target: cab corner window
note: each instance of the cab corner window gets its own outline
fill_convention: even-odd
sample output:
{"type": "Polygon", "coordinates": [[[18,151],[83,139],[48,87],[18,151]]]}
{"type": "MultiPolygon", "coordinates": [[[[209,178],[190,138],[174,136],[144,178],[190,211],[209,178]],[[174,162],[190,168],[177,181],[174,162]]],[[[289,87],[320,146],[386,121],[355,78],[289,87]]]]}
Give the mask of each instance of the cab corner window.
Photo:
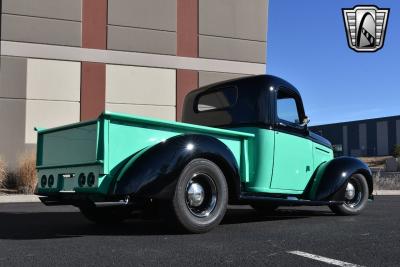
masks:
{"type": "Polygon", "coordinates": [[[202,112],[206,111],[215,110],[225,109],[230,107],[236,104],[238,96],[237,89],[236,87],[224,87],[226,88],[216,90],[216,91],[202,95],[199,98],[197,102],[197,111],[202,112]]]}
{"type": "Polygon", "coordinates": [[[295,124],[299,124],[300,123],[300,119],[296,102],[295,98],[289,94],[284,91],[279,90],[281,91],[278,91],[277,102],[277,115],[279,119],[288,122],[295,124]]]}

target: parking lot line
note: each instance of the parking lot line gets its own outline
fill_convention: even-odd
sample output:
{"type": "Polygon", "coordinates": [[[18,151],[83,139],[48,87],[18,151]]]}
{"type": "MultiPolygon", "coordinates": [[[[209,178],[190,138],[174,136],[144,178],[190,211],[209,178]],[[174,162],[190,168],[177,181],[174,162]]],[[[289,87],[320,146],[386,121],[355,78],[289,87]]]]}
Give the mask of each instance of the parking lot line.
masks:
{"type": "Polygon", "coordinates": [[[318,261],[324,262],[329,264],[338,266],[347,267],[362,267],[359,265],[350,263],[342,261],[329,258],[305,252],[299,251],[287,251],[288,253],[304,257],[318,261]]]}

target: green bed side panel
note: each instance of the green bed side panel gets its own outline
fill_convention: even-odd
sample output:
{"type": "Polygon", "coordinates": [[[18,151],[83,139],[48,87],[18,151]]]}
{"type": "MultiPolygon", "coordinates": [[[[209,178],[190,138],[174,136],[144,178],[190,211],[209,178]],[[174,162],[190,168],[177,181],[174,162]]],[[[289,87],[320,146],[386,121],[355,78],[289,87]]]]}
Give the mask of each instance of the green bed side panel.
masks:
{"type": "MultiPolygon", "coordinates": [[[[108,127],[108,152],[108,156],[106,160],[109,173],[112,173],[114,168],[116,168],[120,162],[124,160],[136,152],[164,141],[174,136],[184,134],[206,134],[208,133],[201,131],[198,132],[194,129],[187,131],[183,129],[165,126],[149,125],[145,123],[133,122],[124,122],[116,120],[110,120],[108,127]]],[[[239,167],[241,163],[241,153],[242,147],[241,145],[243,136],[226,136],[219,134],[207,134],[220,140],[222,142],[231,150],[236,160],[239,167]]]]}

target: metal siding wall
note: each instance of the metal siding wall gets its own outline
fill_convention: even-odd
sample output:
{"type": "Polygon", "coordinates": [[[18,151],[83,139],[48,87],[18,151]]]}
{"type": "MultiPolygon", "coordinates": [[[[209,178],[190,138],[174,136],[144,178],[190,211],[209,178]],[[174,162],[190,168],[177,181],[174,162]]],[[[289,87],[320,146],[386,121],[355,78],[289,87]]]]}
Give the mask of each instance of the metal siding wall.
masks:
{"type": "Polygon", "coordinates": [[[396,144],[399,144],[400,146],[400,120],[396,120],[396,144]]]}
{"type": "Polygon", "coordinates": [[[386,121],[379,121],[381,122],[377,122],[377,155],[380,156],[385,156],[389,154],[388,143],[388,122],[386,121]]]}
{"type": "Polygon", "coordinates": [[[358,135],[359,137],[359,128],[358,123],[351,123],[349,124],[348,125],[348,131],[350,134],[349,133],[348,138],[349,154],[352,156],[359,156],[360,152],[360,145],[358,135]]]}
{"type": "Polygon", "coordinates": [[[368,122],[367,123],[367,137],[368,155],[371,156],[376,156],[377,154],[377,132],[376,121],[370,121],[368,122]]]}
{"type": "Polygon", "coordinates": [[[396,143],[396,120],[394,119],[389,119],[388,122],[388,153],[391,153],[396,143]]]}
{"type": "Polygon", "coordinates": [[[347,156],[348,154],[349,156],[348,141],[348,128],[345,124],[342,128],[343,136],[343,155],[347,156]]]}
{"type": "Polygon", "coordinates": [[[364,156],[367,154],[367,127],[365,123],[361,123],[360,125],[359,123],[359,143],[360,147],[359,147],[361,151],[363,157],[364,156]]]}

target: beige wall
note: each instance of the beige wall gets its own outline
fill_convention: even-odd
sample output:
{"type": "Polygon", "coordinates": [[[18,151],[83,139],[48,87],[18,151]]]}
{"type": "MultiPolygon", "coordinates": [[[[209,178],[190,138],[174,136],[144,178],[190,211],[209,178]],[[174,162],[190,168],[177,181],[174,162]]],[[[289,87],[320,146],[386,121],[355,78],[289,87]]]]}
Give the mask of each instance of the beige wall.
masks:
{"type": "Polygon", "coordinates": [[[175,120],[176,92],[176,71],[171,69],[152,68],[131,66],[111,65],[106,65],[106,108],[112,111],[123,112],[134,114],[161,118],[175,120]]]}
{"type": "Polygon", "coordinates": [[[18,158],[29,146],[26,146],[24,141],[25,135],[25,119],[26,109],[25,100],[19,99],[10,99],[0,98],[0,120],[2,124],[0,131],[0,156],[7,162],[10,169],[14,170],[17,164],[18,158]]]}
{"type": "Polygon", "coordinates": [[[107,46],[109,50],[133,51],[162,54],[176,55],[176,33],[174,32],[163,31],[143,29],[127,27],[114,26],[108,25],[107,46]]]}
{"type": "Polygon", "coordinates": [[[97,50],[81,48],[82,42],[82,0],[2,0],[1,41],[0,102],[0,117],[2,124],[0,131],[0,146],[0,155],[4,155],[10,164],[15,167],[17,157],[25,150],[35,148],[36,134],[33,130],[34,126],[47,128],[80,121],[81,61],[106,63],[106,99],[105,108],[111,111],[122,112],[171,120],[176,120],[176,69],[187,69],[199,72],[199,85],[204,85],[249,74],[262,73],[265,67],[265,63],[266,31],[266,16],[267,0],[199,0],[199,58],[176,57],[177,37],[177,0],[108,0],[107,29],[107,50],[97,50]]]}
{"type": "Polygon", "coordinates": [[[79,102],[52,101],[44,100],[26,100],[25,106],[26,104],[25,137],[24,142],[27,144],[36,144],[36,134],[34,131],[34,127],[46,128],[50,128],[76,122],[79,122],[80,112],[80,106],[79,102]]]}
{"type": "Polygon", "coordinates": [[[39,43],[60,45],[73,46],[81,46],[81,30],[82,0],[3,0],[2,7],[1,39],[9,41],[39,43]]]}
{"type": "Polygon", "coordinates": [[[49,128],[79,121],[80,113],[80,62],[75,62],[22,58],[8,57],[1,57],[0,88],[0,120],[2,124],[0,131],[0,140],[7,140],[0,143],[0,155],[4,157],[9,164],[12,170],[16,167],[18,157],[26,150],[34,149],[34,144],[36,144],[36,134],[33,127],[49,128]]]}
{"type": "Polygon", "coordinates": [[[0,98],[26,98],[26,86],[27,60],[26,58],[10,57],[1,56],[0,59],[1,64],[0,79],[0,98]]]}
{"type": "Polygon", "coordinates": [[[61,19],[77,21],[81,21],[82,11],[82,0],[2,0],[2,5],[3,13],[47,18],[61,19]]]}
{"type": "Polygon", "coordinates": [[[55,100],[66,101],[71,101],[80,102],[80,62],[57,61],[53,60],[28,59],[27,72],[27,98],[30,99],[55,100]]]}
{"type": "Polygon", "coordinates": [[[111,111],[137,115],[142,116],[162,119],[171,120],[176,120],[176,108],[173,106],[162,106],[146,105],[128,104],[124,104],[106,103],[106,110],[111,111]]]}
{"type": "Polygon", "coordinates": [[[199,56],[205,58],[222,59],[235,60],[249,62],[265,63],[266,59],[266,37],[268,0],[254,0],[250,1],[236,0],[199,0],[199,56]]]}
{"type": "Polygon", "coordinates": [[[177,5],[176,0],[108,0],[108,37],[107,48],[113,50],[133,51],[140,52],[162,54],[176,55],[176,27],[177,5]]]}
{"type": "Polygon", "coordinates": [[[222,81],[248,76],[248,75],[241,74],[225,73],[211,72],[199,71],[199,86],[202,86],[222,81]]]}

